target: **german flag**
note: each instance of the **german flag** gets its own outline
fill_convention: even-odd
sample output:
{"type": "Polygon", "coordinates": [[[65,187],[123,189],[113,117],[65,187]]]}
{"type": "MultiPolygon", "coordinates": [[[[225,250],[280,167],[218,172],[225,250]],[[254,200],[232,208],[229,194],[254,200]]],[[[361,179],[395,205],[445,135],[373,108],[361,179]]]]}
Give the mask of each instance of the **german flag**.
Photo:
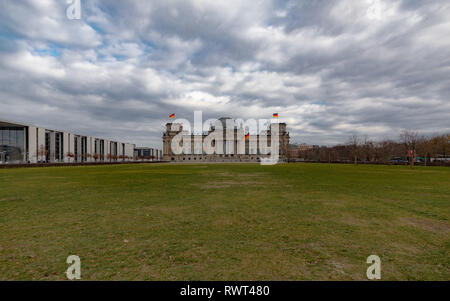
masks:
{"type": "Polygon", "coordinates": [[[168,117],[171,119],[175,118],[175,114],[172,114],[168,117]]]}
{"type": "Polygon", "coordinates": [[[278,118],[279,116],[279,114],[278,113],[274,113],[273,116],[273,118],[278,118]]]}
{"type": "Polygon", "coordinates": [[[250,137],[250,133],[247,133],[245,136],[245,140],[248,140],[250,137]]]}

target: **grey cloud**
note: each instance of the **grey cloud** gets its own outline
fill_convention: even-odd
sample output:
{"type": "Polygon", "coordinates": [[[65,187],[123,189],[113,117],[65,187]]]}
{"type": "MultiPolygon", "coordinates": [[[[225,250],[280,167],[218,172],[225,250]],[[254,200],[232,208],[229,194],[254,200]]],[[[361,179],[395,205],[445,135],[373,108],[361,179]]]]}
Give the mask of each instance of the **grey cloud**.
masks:
{"type": "Polygon", "coordinates": [[[353,133],[368,134],[374,138],[395,137],[401,128],[412,128],[428,133],[449,131],[450,59],[448,52],[450,45],[450,5],[445,1],[380,1],[384,10],[381,19],[371,20],[366,16],[369,1],[226,1],[107,1],[91,0],[83,1],[83,20],[71,22],[65,18],[65,4],[60,1],[23,1],[0,2],[0,117],[71,130],[79,129],[97,135],[119,138],[142,145],[160,145],[163,126],[170,112],[192,120],[194,110],[203,109],[205,118],[223,115],[244,118],[269,116],[275,109],[283,119],[290,120],[293,141],[323,144],[343,142],[353,133]],[[55,49],[59,53],[55,56],[49,55],[55,49]]]}

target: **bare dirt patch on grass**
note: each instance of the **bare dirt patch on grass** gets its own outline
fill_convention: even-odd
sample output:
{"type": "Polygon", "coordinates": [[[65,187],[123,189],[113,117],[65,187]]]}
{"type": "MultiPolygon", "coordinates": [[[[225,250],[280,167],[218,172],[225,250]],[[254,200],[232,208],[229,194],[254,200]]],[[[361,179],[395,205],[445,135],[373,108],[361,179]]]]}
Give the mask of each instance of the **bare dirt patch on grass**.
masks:
{"type": "Polygon", "coordinates": [[[228,188],[233,186],[254,185],[258,185],[262,184],[262,182],[250,181],[231,181],[227,180],[229,181],[216,181],[212,182],[202,183],[190,184],[194,186],[204,189],[209,189],[228,188]]]}
{"type": "Polygon", "coordinates": [[[357,216],[353,215],[349,213],[342,213],[339,218],[338,220],[348,225],[361,227],[362,226],[368,226],[370,225],[370,221],[367,220],[357,216]]]}
{"type": "Polygon", "coordinates": [[[242,174],[238,174],[238,177],[261,177],[269,175],[268,173],[246,173],[242,174]]]}
{"type": "Polygon", "coordinates": [[[443,233],[448,234],[450,231],[450,224],[445,222],[437,221],[432,221],[427,219],[411,218],[401,218],[399,219],[402,224],[406,224],[411,225],[417,228],[428,231],[438,233],[443,233]]]}

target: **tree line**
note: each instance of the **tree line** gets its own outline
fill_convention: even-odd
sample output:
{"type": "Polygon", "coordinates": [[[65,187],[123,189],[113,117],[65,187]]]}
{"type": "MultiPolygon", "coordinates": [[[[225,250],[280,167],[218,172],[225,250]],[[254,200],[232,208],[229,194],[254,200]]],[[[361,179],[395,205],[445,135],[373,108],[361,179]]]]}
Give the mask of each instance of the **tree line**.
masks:
{"type": "Polygon", "coordinates": [[[337,163],[352,163],[356,164],[365,163],[377,163],[384,164],[388,163],[397,164],[401,164],[446,165],[450,165],[450,134],[431,136],[423,136],[418,131],[403,130],[397,139],[391,139],[380,141],[375,141],[366,136],[360,136],[354,135],[349,138],[346,143],[333,146],[317,146],[307,149],[294,146],[289,149],[288,156],[289,161],[295,161],[302,160],[307,161],[337,163]]]}

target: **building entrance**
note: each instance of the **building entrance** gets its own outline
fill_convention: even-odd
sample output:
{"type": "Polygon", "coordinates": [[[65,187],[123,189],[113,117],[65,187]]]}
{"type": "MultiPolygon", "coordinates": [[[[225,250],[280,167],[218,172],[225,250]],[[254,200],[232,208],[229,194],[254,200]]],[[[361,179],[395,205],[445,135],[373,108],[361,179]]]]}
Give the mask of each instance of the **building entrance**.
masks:
{"type": "Polygon", "coordinates": [[[2,164],[6,163],[6,152],[0,152],[0,164],[2,164]]]}

